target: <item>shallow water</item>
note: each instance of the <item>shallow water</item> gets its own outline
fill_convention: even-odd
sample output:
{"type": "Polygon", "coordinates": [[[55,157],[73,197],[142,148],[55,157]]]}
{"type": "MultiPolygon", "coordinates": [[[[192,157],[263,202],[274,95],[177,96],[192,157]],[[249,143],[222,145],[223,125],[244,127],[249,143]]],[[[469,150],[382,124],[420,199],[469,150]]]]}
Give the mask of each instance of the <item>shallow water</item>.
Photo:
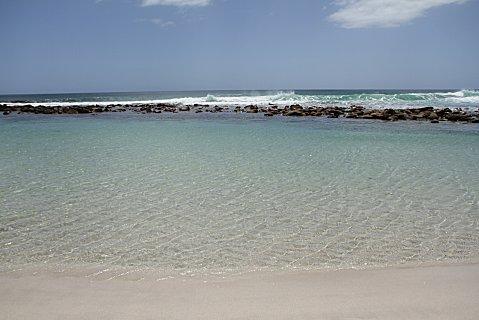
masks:
{"type": "Polygon", "coordinates": [[[104,115],[97,116],[51,116],[17,115],[0,119],[0,271],[25,266],[57,265],[62,267],[91,266],[150,268],[172,274],[235,272],[258,270],[276,270],[366,267],[440,261],[465,261],[479,256],[479,125],[400,123],[338,119],[291,119],[229,114],[213,115],[104,115]]]}

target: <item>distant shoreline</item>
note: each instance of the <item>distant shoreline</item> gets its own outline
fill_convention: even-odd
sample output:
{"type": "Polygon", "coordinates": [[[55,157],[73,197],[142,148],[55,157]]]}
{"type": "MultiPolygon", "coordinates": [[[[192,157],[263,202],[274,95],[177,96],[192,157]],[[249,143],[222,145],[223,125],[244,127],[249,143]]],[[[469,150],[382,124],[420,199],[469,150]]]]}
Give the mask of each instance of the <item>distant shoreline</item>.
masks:
{"type": "Polygon", "coordinates": [[[475,111],[468,111],[457,108],[453,109],[449,108],[420,107],[416,108],[387,108],[383,109],[369,108],[358,105],[352,105],[348,107],[332,106],[303,106],[299,104],[295,104],[282,106],[274,104],[262,105],[253,104],[244,106],[222,106],[214,104],[200,104],[184,105],[161,103],[104,104],[78,105],[53,105],[31,104],[16,103],[0,104],[0,111],[5,116],[16,113],[47,114],[51,115],[62,114],[93,114],[111,112],[131,112],[148,114],[149,113],[201,113],[205,112],[214,113],[228,112],[243,113],[259,113],[269,117],[276,116],[309,117],[344,118],[355,119],[367,119],[389,121],[427,121],[433,123],[444,121],[466,123],[479,123],[479,108],[475,111]]]}

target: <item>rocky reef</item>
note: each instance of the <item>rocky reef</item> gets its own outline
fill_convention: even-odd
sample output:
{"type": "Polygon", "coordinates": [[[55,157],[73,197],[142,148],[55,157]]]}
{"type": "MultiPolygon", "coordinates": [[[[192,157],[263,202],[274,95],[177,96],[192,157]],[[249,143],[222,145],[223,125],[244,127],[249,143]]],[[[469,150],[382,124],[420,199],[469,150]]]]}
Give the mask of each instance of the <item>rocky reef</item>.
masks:
{"type": "Polygon", "coordinates": [[[348,107],[330,106],[310,106],[304,107],[298,104],[286,106],[269,105],[265,106],[252,105],[227,107],[215,105],[197,104],[192,105],[156,104],[146,103],[144,104],[121,104],[99,105],[77,105],[61,106],[22,104],[0,104],[0,111],[5,115],[13,113],[56,114],[92,114],[108,112],[118,112],[155,113],[167,113],[190,112],[197,113],[208,112],[212,113],[223,112],[248,113],[261,113],[265,116],[318,117],[360,119],[371,119],[387,121],[397,121],[404,120],[437,122],[444,121],[467,123],[479,123],[479,108],[475,111],[467,111],[460,109],[426,107],[401,109],[371,109],[356,105],[352,105],[348,107]]]}

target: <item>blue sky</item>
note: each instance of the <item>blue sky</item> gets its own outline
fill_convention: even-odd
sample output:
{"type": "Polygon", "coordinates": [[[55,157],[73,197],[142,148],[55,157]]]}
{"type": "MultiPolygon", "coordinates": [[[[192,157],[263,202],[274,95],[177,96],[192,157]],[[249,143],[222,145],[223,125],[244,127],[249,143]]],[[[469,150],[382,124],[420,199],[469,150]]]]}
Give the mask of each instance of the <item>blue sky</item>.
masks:
{"type": "Polygon", "coordinates": [[[0,0],[0,93],[37,93],[217,89],[378,88],[479,88],[479,1],[442,0],[200,0],[57,0],[0,0]]]}

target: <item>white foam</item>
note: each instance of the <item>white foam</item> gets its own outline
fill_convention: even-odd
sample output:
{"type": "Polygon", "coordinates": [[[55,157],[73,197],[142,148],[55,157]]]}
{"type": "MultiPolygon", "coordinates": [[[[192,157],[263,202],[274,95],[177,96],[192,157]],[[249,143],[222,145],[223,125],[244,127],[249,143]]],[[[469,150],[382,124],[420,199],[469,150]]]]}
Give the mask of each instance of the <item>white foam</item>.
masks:
{"type": "MultiPolygon", "coordinates": [[[[184,105],[203,104],[225,106],[243,106],[252,104],[259,105],[275,104],[280,106],[298,103],[306,106],[311,105],[332,104],[346,106],[344,105],[358,104],[376,108],[390,108],[388,107],[408,108],[422,106],[434,106],[445,107],[443,106],[470,108],[479,106],[479,91],[475,90],[462,90],[452,92],[428,92],[424,93],[412,92],[384,94],[380,93],[360,93],[345,95],[314,95],[298,94],[293,91],[277,91],[264,94],[256,93],[249,95],[224,95],[226,96],[208,94],[201,97],[186,97],[162,99],[125,101],[99,101],[67,102],[63,101],[53,102],[37,102],[28,104],[35,106],[87,106],[96,105],[103,106],[115,104],[127,105],[142,104],[157,104],[161,103],[179,105],[184,105]]],[[[11,106],[20,105],[25,105],[25,103],[6,103],[11,106]]]]}

